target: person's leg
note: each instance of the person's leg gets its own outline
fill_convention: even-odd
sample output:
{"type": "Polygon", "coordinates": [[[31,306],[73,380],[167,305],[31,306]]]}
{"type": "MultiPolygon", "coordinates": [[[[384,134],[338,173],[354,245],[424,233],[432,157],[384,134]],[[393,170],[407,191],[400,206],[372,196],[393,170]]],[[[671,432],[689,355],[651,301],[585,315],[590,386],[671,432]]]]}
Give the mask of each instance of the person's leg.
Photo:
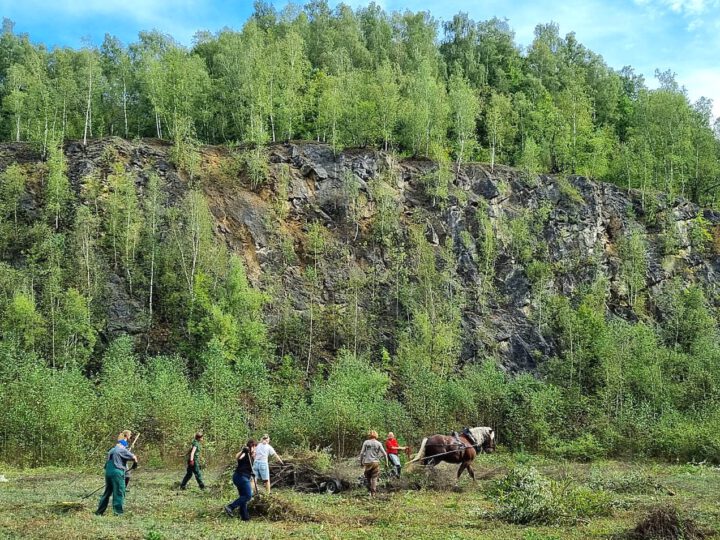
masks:
{"type": "Polygon", "coordinates": [[[375,495],[377,491],[377,477],[373,476],[370,481],[370,491],[371,495],[375,495]]]}
{"type": "Polygon", "coordinates": [[[181,489],[185,489],[187,485],[187,484],[193,475],[193,467],[191,467],[188,462],[185,475],[182,480],[180,486],[181,489]]]}
{"type": "MultiPolygon", "coordinates": [[[[255,462],[253,469],[255,473],[257,479],[265,483],[266,493],[270,494],[270,486],[269,467],[267,462],[255,462]]],[[[257,485],[256,490],[257,492],[257,485]]]]}
{"type": "Polygon", "coordinates": [[[398,477],[400,476],[401,465],[400,462],[398,455],[394,454],[389,454],[389,459],[393,466],[395,476],[398,477]]]}
{"type": "Polygon", "coordinates": [[[242,480],[240,485],[238,489],[240,493],[239,504],[241,519],[245,521],[249,521],[250,517],[248,509],[248,503],[252,497],[252,490],[250,478],[248,476],[242,475],[242,480]]]}
{"type": "Polygon", "coordinates": [[[98,507],[95,513],[101,515],[106,511],[109,501],[111,494],[112,496],[113,489],[112,484],[107,474],[105,476],[105,488],[103,493],[99,501],[98,507]]]}
{"type": "Polygon", "coordinates": [[[117,515],[122,515],[124,510],[123,508],[125,493],[124,472],[117,469],[117,473],[111,476],[113,491],[112,489],[113,497],[113,512],[117,515]]]}
{"type": "Polygon", "coordinates": [[[232,511],[240,505],[240,497],[242,496],[240,482],[241,475],[234,473],[232,479],[235,486],[238,491],[238,498],[225,507],[228,508],[232,511]]]}
{"type": "Polygon", "coordinates": [[[195,460],[194,466],[192,470],[192,472],[195,476],[197,482],[200,488],[201,489],[205,489],[205,485],[204,484],[200,467],[198,462],[196,461],[195,460]]]}
{"type": "Polygon", "coordinates": [[[370,493],[374,496],[377,491],[377,485],[380,469],[378,463],[375,463],[371,470],[370,485],[370,493]]]}
{"type": "Polygon", "coordinates": [[[251,487],[253,490],[254,495],[259,495],[259,490],[257,482],[257,479],[261,479],[259,466],[259,462],[255,461],[253,464],[252,470],[256,478],[256,482],[254,484],[254,488],[251,487]]]}
{"type": "Polygon", "coordinates": [[[366,464],[365,466],[364,475],[366,479],[366,483],[368,490],[371,496],[373,493],[372,482],[373,464],[366,464]]]}

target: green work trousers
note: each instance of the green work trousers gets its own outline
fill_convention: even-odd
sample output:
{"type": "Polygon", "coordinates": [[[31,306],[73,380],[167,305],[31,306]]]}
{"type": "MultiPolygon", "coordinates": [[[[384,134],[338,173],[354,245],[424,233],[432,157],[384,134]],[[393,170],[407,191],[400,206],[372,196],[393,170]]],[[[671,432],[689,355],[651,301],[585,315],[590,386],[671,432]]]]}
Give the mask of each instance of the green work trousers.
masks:
{"type": "Polygon", "coordinates": [[[185,476],[181,482],[181,488],[185,488],[187,484],[194,474],[200,488],[203,489],[205,488],[200,467],[198,462],[196,458],[193,465],[188,462],[185,476]]]}
{"type": "Polygon", "coordinates": [[[115,467],[110,459],[105,466],[105,489],[100,499],[98,508],[96,514],[101,515],[106,511],[111,495],[113,500],[113,511],[115,515],[123,515],[123,508],[125,493],[125,472],[115,467]]]}

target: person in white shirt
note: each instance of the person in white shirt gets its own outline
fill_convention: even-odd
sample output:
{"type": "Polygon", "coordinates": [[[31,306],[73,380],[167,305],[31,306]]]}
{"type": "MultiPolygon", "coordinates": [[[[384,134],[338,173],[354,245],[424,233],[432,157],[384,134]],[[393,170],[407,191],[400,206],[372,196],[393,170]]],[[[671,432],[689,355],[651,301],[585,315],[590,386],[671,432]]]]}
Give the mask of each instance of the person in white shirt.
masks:
{"type": "Polygon", "coordinates": [[[283,464],[282,460],[270,444],[270,438],[268,434],[264,434],[256,448],[255,451],[253,470],[256,476],[265,483],[266,491],[269,495],[271,488],[270,477],[268,460],[272,456],[276,456],[279,462],[283,464]]]}

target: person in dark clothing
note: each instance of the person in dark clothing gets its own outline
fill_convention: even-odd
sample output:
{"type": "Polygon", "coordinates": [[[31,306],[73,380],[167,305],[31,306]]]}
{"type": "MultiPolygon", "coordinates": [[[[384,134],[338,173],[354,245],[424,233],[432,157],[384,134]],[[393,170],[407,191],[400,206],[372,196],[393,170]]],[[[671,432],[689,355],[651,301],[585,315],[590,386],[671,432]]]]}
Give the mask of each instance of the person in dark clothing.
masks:
{"type": "Polygon", "coordinates": [[[225,512],[232,517],[235,509],[239,508],[241,519],[247,522],[250,518],[248,507],[248,503],[252,497],[251,479],[254,475],[253,470],[253,458],[256,445],[254,440],[250,439],[242,450],[236,454],[236,468],[233,477],[233,481],[238,491],[239,497],[234,501],[224,507],[225,512]]]}
{"type": "Polygon", "coordinates": [[[108,453],[105,468],[105,489],[103,494],[100,499],[98,507],[95,513],[98,515],[103,515],[107,508],[111,495],[113,500],[113,512],[117,515],[122,515],[125,493],[125,476],[128,461],[138,462],[137,457],[126,448],[127,442],[122,436],[118,438],[118,443],[108,453]]]}
{"type": "Polygon", "coordinates": [[[186,489],[187,484],[194,475],[201,490],[205,489],[199,462],[200,453],[202,448],[201,445],[203,438],[203,432],[197,432],[191,446],[188,456],[186,473],[180,485],[180,489],[186,489]]]}

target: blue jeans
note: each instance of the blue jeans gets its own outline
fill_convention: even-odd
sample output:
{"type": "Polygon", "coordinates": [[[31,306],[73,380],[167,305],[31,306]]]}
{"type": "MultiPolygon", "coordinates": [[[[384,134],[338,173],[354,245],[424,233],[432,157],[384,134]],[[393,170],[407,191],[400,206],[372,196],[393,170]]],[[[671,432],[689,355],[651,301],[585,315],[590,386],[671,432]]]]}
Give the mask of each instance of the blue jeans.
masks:
{"type": "Polygon", "coordinates": [[[262,462],[260,461],[255,461],[253,465],[253,470],[258,478],[262,481],[266,481],[270,479],[269,472],[269,465],[267,461],[262,462]]]}
{"type": "Polygon", "coordinates": [[[398,477],[400,476],[401,467],[401,463],[397,454],[388,454],[389,461],[391,462],[393,467],[395,476],[398,477]]]}
{"type": "Polygon", "coordinates": [[[239,474],[236,472],[233,476],[233,482],[238,490],[239,497],[228,506],[233,510],[239,507],[241,518],[246,521],[250,519],[248,508],[248,503],[252,497],[251,479],[249,475],[243,474],[239,474]]]}

